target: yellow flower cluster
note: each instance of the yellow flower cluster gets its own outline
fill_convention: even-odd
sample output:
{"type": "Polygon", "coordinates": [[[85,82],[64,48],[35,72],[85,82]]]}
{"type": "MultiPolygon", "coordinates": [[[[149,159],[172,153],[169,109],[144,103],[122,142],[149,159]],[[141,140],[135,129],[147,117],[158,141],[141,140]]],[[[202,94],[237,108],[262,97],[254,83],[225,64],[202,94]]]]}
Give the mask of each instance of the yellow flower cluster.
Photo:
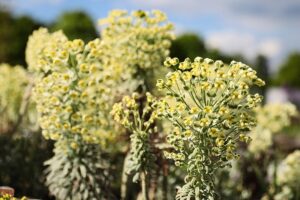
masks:
{"type": "Polygon", "coordinates": [[[300,178],[299,180],[300,174],[300,150],[296,150],[285,158],[280,165],[279,165],[277,174],[278,174],[277,180],[279,185],[286,185],[294,189],[299,190],[300,182],[300,178]]]}
{"type": "Polygon", "coordinates": [[[137,93],[133,93],[131,97],[129,96],[124,96],[122,100],[122,102],[114,104],[111,114],[113,115],[115,121],[121,124],[125,127],[129,129],[133,132],[143,132],[145,133],[151,129],[151,125],[155,122],[154,121],[157,117],[157,113],[153,108],[155,107],[156,103],[154,98],[150,93],[146,93],[147,101],[145,107],[143,107],[143,111],[140,115],[139,106],[139,102],[137,102],[142,95],[140,95],[137,93]]]}
{"type": "Polygon", "coordinates": [[[258,155],[261,153],[266,151],[273,143],[273,134],[278,132],[291,123],[290,118],[297,115],[297,110],[294,105],[290,103],[281,104],[275,103],[271,103],[273,104],[268,104],[262,107],[259,107],[255,109],[256,116],[257,120],[257,126],[250,133],[250,137],[252,138],[252,142],[249,144],[248,149],[252,154],[258,155]]]}
{"type": "Polygon", "coordinates": [[[259,155],[260,153],[264,152],[271,147],[273,143],[272,139],[273,137],[272,132],[268,129],[262,127],[262,126],[259,125],[252,129],[249,135],[250,136],[252,140],[248,147],[249,152],[250,152],[255,155],[259,155]]]}
{"type": "Polygon", "coordinates": [[[133,93],[131,97],[125,96],[120,103],[116,103],[113,107],[111,113],[114,117],[114,120],[120,123],[131,131],[130,140],[131,138],[131,145],[129,157],[127,163],[125,167],[126,172],[130,174],[134,173],[133,180],[135,182],[139,180],[142,172],[148,174],[151,169],[152,169],[154,161],[154,156],[151,149],[150,134],[154,133],[157,129],[154,127],[154,122],[157,117],[157,114],[155,110],[156,102],[154,98],[150,93],[146,93],[147,100],[145,104],[141,110],[141,106],[143,101],[143,95],[139,95],[138,93],[133,93]]]}
{"type": "Polygon", "coordinates": [[[92,143],[103,143],[107,139],[112,139],[110,117],[106,113],[110,110],[112,102],[112,95],[110,92],[110,75],[102,68],[99,54],[101,53],[100,46],[100,41],[97,39],[85,45],[83,41],[78,39],[73,41],[55,42],[43,49],[40,55],[39,63],[43,63],[43,71],[48,73],[42,79],[38,80],[34,89],[34,97],[37,104],[37,109],[40,114],[39,123],[43,130],[43,135],[47,138],[55,140],[62,138],[73,138],[74,135],[80,136],[84,141],[92,143]]]}
{"type": "Polygon", "coordinates": [[[256,109],[256,113],[257,119],[258,124],[263,127],[270,130],[272,133],[276,133],[281,130],[285,127],[290,125],[291,121],[290,118],[297,115],[297,110],[296,106],[290,103],[281,104],[277,103],[273,103],[263,106],[265,107],[260,107],[256,109]]]}
{"type": "MultiPolygon", "coordinates": [[[[229,160],[239,157],[235,151],[238,140],[245,142],[250,141],[250,138],[244,134],[255,125],[255,120],[251,114],[254,108],[261,102],[261,98],[258,94],[252,95],[248,92],[251,85],[263,86],[264,82],[256,76],[256,72],[248,66],[242,63],[233,61],[230,65],[225,65],[220,61],[214,61],[210,59],[203,59],[198,57],[192,62],[189,58],[182,62],[175,58],[167,58],[164,65],[176,69],[166,75],[166,80],[157,80],[157,87],[166,92],[166,96],[159,101],[158,106],[158,115],[171,121],[175,129],[168,135],[167,140],[174,148],[174,152],[166,153],[166,156],[174,160],[176,165],[182,166],[187,169],[188,175],[186,180],[196,188],[205,191],[200,198],[207,198],[213,196],[213,180],[204,180],[214,176],[214,170],[223,166],[227,165],[229,160]],[[196,182],[189,182],[193,180],[196,182]]],[[[183,193],[185,186],[178,194],[183,193]]]]}
{"type": "Polygon", "coordinates": [[[155,10],[151,12],[137,11],[130,13],[124,10],[113,10],[107,18],[100,20],[100,23],[103,27],[101,36],[102,40],[101,44],[105,56],[103,57],[105,65],[108,65],[117,77],[121,76],[122,84],[124,84],[124,80],[132,79],[132,77],[137,78],[136,75],[145,75],[145,70],[159,68],[164,60],[169,54],[169,49],[171,45],[171,41],[175,36],[170,32],[173,28],[172,24],[168,23],[165,14],[159,11],[155,10]]]}
{"type": "Polygon", "coordinates": [[[7,64],[1,64],[0,67],[0,114],[1,112],[0,119],[1,129],[5,129],[17,122],[20,114],[20,110],[22,103],[24,93],[29,82],[29,77],[24,69],[20,66],[15,66],[13,67],[7,64]]]}
{"type": "Polygon", "coordinates": [[[26,61],[28,66],[29,71],[34,72],[39,72],[43,71],[44,65],[39,58],[40,54],[43,50],[45,47],[50,46],[55,43],[63,42],[67,41],[67,37],[64,35],[62,31],[58,31],[50,34],[46,28],[38,28],[40,29],[34,31],[28,40],[26,49],[25,53],[26,57],[26,61]]]}
{"type": "Polygon", "coordinates": [[[0,200],[16,200],[16,198],[11,196],[10,194],[2,194],[4,195],[0,194],[0,200]]]}
{"type": "Polygon", "coordinates": [[[224,65],[220,60],[215,62],[209,59],[204,59],[197,57],[193,63],[188,59],[183,62],[179,63],[177,59],[168,58],[165,62],[166,67],[178,66],[178,70],[168,73],[165,80],[158,80],[157,87],[166,91],[167,96],[160,101],[158,110],[161,115],[171,120],[178,130],[169,136],[169,141],[173,144],[179,141],[175,139],[191,140],[196,139],[196,134],[205,132],[211,146],[215,155],[224,156],[229,160],[233,157],[232,151],[238,138],[245,141],[250,139],[242,133],[251,128],[254,124],[254,120],[249,114],[256,105],[261,101],[261,97],[257,94],[253,95],[249,94],[249,87],[253,84],[261,86],[265,83],[256,76],[256,72],[246,65],[241,63],[233,62],[228,66],[224,65]],[[226,150],[225,155],[220,150],[226,150]],[[227,144],[229,145],[226,151],[227,144]]]}

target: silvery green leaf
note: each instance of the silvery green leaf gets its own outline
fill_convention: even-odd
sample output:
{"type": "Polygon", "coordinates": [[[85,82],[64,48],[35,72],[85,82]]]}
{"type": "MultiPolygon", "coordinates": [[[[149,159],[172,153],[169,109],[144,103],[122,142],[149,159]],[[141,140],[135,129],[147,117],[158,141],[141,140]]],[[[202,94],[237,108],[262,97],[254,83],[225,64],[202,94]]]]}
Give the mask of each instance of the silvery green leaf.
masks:
{"type": "Polygon", "coordinates": [[[81,165],[79,166],[80,172],[83,178],[86,178],[87,172],[86,167],[83,165],[81,165]]]}
{"type": "Polygon", "coordinates": [[[138,182],[139,178],[139,173],[137,173],[133,176],[133,180],[132,178],[133,182],[136,182],[134,183],[138,182]]]}

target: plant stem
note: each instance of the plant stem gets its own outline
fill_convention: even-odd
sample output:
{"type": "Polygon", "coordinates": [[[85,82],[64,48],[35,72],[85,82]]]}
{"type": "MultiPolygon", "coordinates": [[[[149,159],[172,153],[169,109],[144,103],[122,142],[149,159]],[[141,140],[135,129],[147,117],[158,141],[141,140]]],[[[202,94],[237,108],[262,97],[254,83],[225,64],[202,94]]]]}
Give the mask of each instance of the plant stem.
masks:
{"type": "Polygon", "coordinates": [[[142,195],[144,200],[149,200],[148,191],[148,181],[147,176],[145,171],[142,171],[141,174],[141,179],[142,195]]]}
{"type": "Polygon", "coordinates": [[[127,195],[128,191],[127,192],[128,182],[128,176],[129,176],[126,172],[126,166],[128,162],[130,153],[128,152],[125,157],[124,161],[122,174],[121,187],[121,198],[122,200],[126,200],[127,199],[127,195]]]}

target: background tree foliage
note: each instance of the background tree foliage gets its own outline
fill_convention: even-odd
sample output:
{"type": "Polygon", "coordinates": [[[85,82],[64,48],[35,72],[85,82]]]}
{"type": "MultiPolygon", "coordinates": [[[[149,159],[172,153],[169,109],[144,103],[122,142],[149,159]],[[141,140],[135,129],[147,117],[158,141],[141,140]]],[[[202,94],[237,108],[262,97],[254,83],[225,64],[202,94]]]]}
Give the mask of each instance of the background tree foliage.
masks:
{"type": "MultiPolygon", "coordinates": [[[[8,185],[15,188],[17,196],[25,195],[43,199],[49,199],[48,190],[44,185],[44,176],[42,172],[44,168],[43,162],[52,156],[52,150],[53,146],[51,142],[44,141],[40,133],[21,136],[0,135],[0,185],[8,185]]],[[[18,64],[25,66],[25,57],[24,53],[28,37],[34,30],[41,26],[50,26],[52,31],[62,29],[65,34],[71,39],[80,38],[85,41],[89,41],[97,37],[98,34],[93,21],[90,16],[80,11],[75,11],[64,13],[50,25],[43,24],[27,16],[13,16],[8,10],[0,9],[0,63],[6,62],[13,65],[18,64]]],[[[171,50],[171,56],[180,58],[181,60],[187,57],[194,58],[197,56],[209,57],[215,60],[220,59],[228,63],[233,59],[242,61],[249,63],[240,55],[227,55],[221,52],[217,49],[210,49],[206,46],[203,38],[193,33],[181,34],[173,43],[171,50]]],[[[275,79],[276,84],[299,88],[300,86],[300,53],[296,52],[290,55],[282,65],[275,79]]],[[[268,61],[266,57],[260,55],[253,61],[252,66],[256,67],[259,77],[265,80],[268,86],[269,80],[268,61]]],[[[262,89],[261,94],[265,95],[266,89],[262,89]]],[[[121,156],[116,156],[115,160],[119,160],[121,156]]]]}
{"type": "Polygon", "coordinates": [[[300,77],[299,79],[300,73],[300,54],[299,52],[295,52],[288,56],[288,57],[284,63],[282,64],[275,80],[275,83],[278,85],[282,85],[291,87],[300,88],[300,77]]]}
{"type": "Polygon", "coordinates": [[[53,31],[59,30],[63,30],[63,31],[69,39],[76,39],[80,38],[86,42],[96,38],[98,36],[97,31],[93,22],[93,21],[90,16],[85,13],[81,11],[72,11],[70,12],[66,12],[59,16],[57,20],[50,28],[53,31]]]}
{"type": "Polygon", "coordinates": [[[171,49],[171,57],[178,57],[180,61],[188,57],[192,59],[200,55],[204,55],[206,53],[206,49],[205,44],[202,38],[201,38],[197,35],[193,33],[185,33],[176,38],[176,39],[173,43],[171,49]]]}
{"type": "Polygon", "coordinates": [[[16,17],[12,16],[9,12],[4,10],[0,10],[0,61],[1,63],[5,62],[13,65],[20,64],[25,66],[25,54],[24,54],[28,37],[32,32],[34,30],[41,26],[42,24],[38,22],[27,16],[16,17]]]}

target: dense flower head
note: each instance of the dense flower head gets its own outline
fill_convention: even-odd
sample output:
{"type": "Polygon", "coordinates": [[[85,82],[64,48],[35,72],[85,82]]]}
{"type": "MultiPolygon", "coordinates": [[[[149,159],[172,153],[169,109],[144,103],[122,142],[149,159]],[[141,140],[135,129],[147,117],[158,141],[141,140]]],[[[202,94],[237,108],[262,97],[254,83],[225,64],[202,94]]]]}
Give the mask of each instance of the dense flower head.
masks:
{"type": "Polygon", "coordinates": [[[278,174],[277,180],[279,185],[286,185],[293,188],[293,187],[297,187],[293,189],[299,189],[300,181],[299,176],[300,178],[300,150],[296,150],[285,158],[280,165],[279,165],[277,174],[278,174]]]}
{"type": "Polygon", "coordinates": [[[143,108],[142,113],[140,113],[140,106],[138,101],[141,96],[141,95],[137,93],[134,93],[130,96],[124,96],[121,102],[119,103],[114,104],[111,114],[113,115],[115,121],[121,124],[125,127],[129,129],[134,132],[137,131],[141,131],[145,132],[149,131],[152,127],[151,126],[154,122],[154,121],[157,117],[157,112],[152,108],[154,108],[156,104],[155,99],[150,93],[146,93],[147,100],[146,103],[143,108]]]}
{"type": "Polygon", "coordinates": [[[42,79],[38,81],[34,89],[34,96],[37,103],[37,108],[40,115],[39,123],[43,130],[43,135],[47,138],[57,140],[64,137],[69,138],[75,135],[82,137],[86,142],[97,143],[101,143],[112,137],[110,120],[109,115],[106,114],[110,108],[112,103],[112,96],[110,88],[110,75],[102,68],[99,54],[101,54],[99,47],[100,41],[97,39],[85,45],[83,41],[77,39],[72,41],[53,43],[44,49],[40,55],[45,75],[42,79]]]}
{"type": "Polygon", "coordinates": [[[290,103],[278,104],[280,103],[270,103],[262,107],[258,107],[255,109],[255,113],[257,121],[257,126],[250,132],[250,136],[252,140],[247,149],[253,154],[258,155],[263,152],[264,152],[272,146],[273,142],[273,134],[274,134],[280,131],[285,127],[289,126],[291,122],[291,117],[296,116],[297,112],[296,106],[290,103]]]}
{"type": "Polygon", "coordinates": [[[263,127],[258,125],[253,129],[251,131],[249,135],[250,136],[252,140],[250,144],[248,146],[248,150],[252,153],[256,155],[258,155],[263,152],[265,152],[272,146],[273,142],[273,136],[272,132],[268,129],[264,128],[263,127]]]}
{"type": "Polygon", "coordinates": [[[291,121],[291,117],[296,116],[297,114],[297,110],[296,106],[290,103],[283,103],[285,104],[279,103],[271,103],[261,107],[256,108],[257,123],[261,126],[268,129],[273,133],[276,133],[281,130],[285,127],[290,125],[291,121]]]}
{"type": "Polygon", "coordinates": [[[174,131],[168,138],[171,143],[175,145],[176,149],[181,150],[180,143],[184,146],[184,141],[197,140],[200,133],[205,134],[205,138],[211,142],[208,144],[214,151],[215,155],[230,158],[233,156],[232,151],[224,155],[223,152],[228,147],[234,148],[237,139],[246,140],[250,139],[242,133],[245,132],[255,125],[255,120],[249,113],[260,103],[261,98],[258,94],[252,95],[249,92],[249,88],[253,83],[260,86],[265,83],[256,76],[256,72],[245,64],[234,62],[227,66],[220,61],[215,62],[209,59],[202,59],[198,57],[192,63],[188,58],[183,62],[179,63],[177,59],[166,59],[165,66],[178,66],[178,70],[168,73],[165,80],[158,80],[157,87],[166,91],[166,96],[160,100],[158,108],[159,114],[172,121],[175,127],[174,131]]]}
{"type": "Polygon", "coordinates": [[[0,119],[1,128],[5,129],[5,127],[10,126],[15,123],[16,123],[20,114],[20,109],[22,105],[24,94],[29,83],[30,79],[24,68],[20,66],[11,66],[7,64],[1,64],[0,67],[0,114],[1,112],[0,119]]]}
{"type": "Polygon", "coordinates": [[[115,74],[121,76],[123,80],[129,79],[141,70],[147,70],[161,67],[163,60],[169,55],[169,49],[171,45],[171,41],[174,37],[171,31],[173,28],[172,24],[168,23],[165,14],[160,11],[155,10],[151,12],[137,11],[130,13],[124,10],[113,10],[107,18],[100,20],[100,24],[104,26],[101,34],[102,40],[101,44],[105,55],[104,63],[114,70],[115,74]]]}
{"type": "Polygon", "coordinates": [[[40,56],[40,54],[43,50],[45,48],[48,46],[58,42],[63,42],[67,41],[67,37],[64,35],[62,31],[57,31],[53,33],[49,33],[47,29],[45,28],[38,28],[40,29],[34,31],[28,40],[25,55],[26,53],[26,60],[28,67],[29,71],[34,72],[42,72],[43,70],[44,63],[41,63],[40,56]]]}
{"type": "MultiPolygon", "coordinates": [[[[244,134],[255,126],[255,120],[253,116],[253,110],[261,101],[261,96],[257,94],[253,95],[249,93],[249,89],[252,85],[256,85],[260,86],[264,85],[264,81],[258,78],[255,71],[248,66],[242,63],[233,61],[230,65],[226,65],[219,61],[197,57],[193,62],[189,58],[182,62],[175,58],[167,58],[165,62],[165,66],[174,68],[175,70],[167,74],[165,80],[157,80],[157,87],[166,92],[166,96],[159,101],[158,106],[158,115],[171,121],[175,127],[172,132],[168,135],[167,140],[174,148],[173,152],[167,152],[166,156],[171,159],[175,160],[175,164],[187,168],[188,174],[186,179],[187,183],[179,192],[178,197],[188,190],[190,186],[199,184],[199,180],[204,180],[209,176],[213,176],[213,171],[218,168],[227,165],[229,160],[239,157],[235,152],[237,141],[249,142],[251,138],[244,134]]],[[[213,196],[213,194],[208,194],[211,189],[204,189],[206,186],[213,187],[213,183],[208,180],[203,187],[202,195],[213,196]]]]}

